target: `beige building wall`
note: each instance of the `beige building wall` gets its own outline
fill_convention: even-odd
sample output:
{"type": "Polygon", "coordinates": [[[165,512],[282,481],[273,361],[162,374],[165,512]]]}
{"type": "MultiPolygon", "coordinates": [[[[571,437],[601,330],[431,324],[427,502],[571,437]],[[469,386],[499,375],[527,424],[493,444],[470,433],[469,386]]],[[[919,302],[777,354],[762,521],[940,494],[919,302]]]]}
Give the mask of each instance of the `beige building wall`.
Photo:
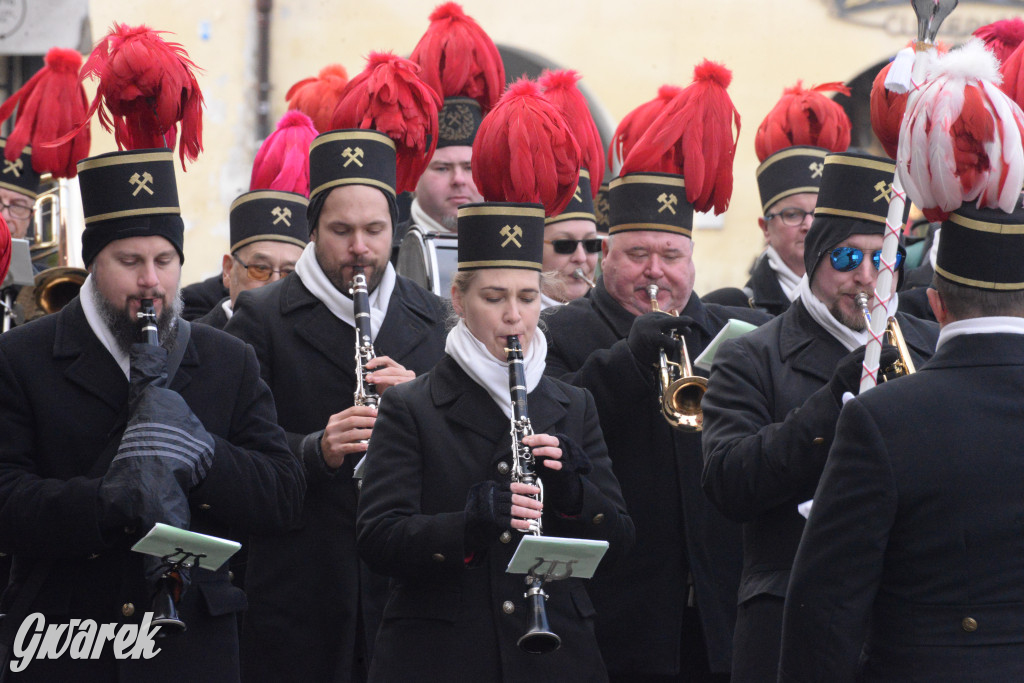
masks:
{"type": "MultiPolygon", "coordinates": [[[[615,122],[637,105],[652,98],[662,83],[689,84],[694,66],[705,57],[723,63],[734,72],[730,92],[743,123],[734,169],[735,187],[731,207],[716,226],[695,231],[698,292],[744,283],[750,262],[763,246],[756,219],[760,211],[754,177],[757,161],[753,148],[754,131],[785,88],[802,79],[806,85],[849,79],[890,56],[915,36],[916,28],[911,5],[862,12],[855,23],[836,16],[832,0],[516,0],[512,2],[465,0],[462,5],[499,44],[526,49],[583,74],[583,83],[615,122]]],[[[255,137],[257,25],[255,0],[90,0],[93,40],[101,36],[115,20],[170,31],[205,72],[199,77],[206,101],[203,156],[178,177],[186,228],[185,283],[214,274],[228,245],[228,209],[235,196],[247,190],[251,163],[259,142],[255,137]]],[[[388,50],[407,55],[426,28],[436,0],[272,0],[270,55],[270,125],[286,111],[284,95],[290,85],[335,61],[354,75],[362,69],[369,51],[388,50]]],[[[962,35],[974,27],[1024,11],[964,0],[944,26],[962,35]]],[[[112,138],[94,126],[93,154],[113,149],[112,138]]],[[[939,36],[955,43],[960,40],[945,29],[939,36]]]]}

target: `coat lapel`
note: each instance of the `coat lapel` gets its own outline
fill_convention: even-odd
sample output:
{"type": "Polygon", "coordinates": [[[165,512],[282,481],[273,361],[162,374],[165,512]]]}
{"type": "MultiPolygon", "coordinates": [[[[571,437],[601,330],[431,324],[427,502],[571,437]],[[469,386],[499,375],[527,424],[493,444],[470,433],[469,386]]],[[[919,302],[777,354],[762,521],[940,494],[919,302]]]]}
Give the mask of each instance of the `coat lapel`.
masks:
{"type": "Polygon", "coordinates": [[[128,382],[117,363],[95,335],[89,326],[77,297],[65,307],[58,315],[53,351],[54,359],[72,359],[65,371],[65,377],[72,383],[98,398],[116,411],[122,410],[126,403],[128,382]]]}
{"type": "Polygon", "coordinates": [[[797,299],[783,316],[782,328],[780,332],[780,354],[782,362],[789,362],[793,369],[827,382],[831,378],[836,362],[836,358],[847,354],[845,348],[812,319],[801,302],[797,299]]]}
{"type": "Polygon", "coordinates": [[[384,322],[378,333],[375,344],[378,354],[388,356],[400,363],[407,356],[420,346],[431,333],[436,322],[425,295],[426,291],[399,276],[392,296],[384,322]]]}
{"type": "Polygon", "coordinates": [[[355,347],[355,335],[352,327],[342,322],[303,285],[300,278],[287,278],[283,284],[281,311],[282,322],[293,327],[297,335],[342,371],[346,376],[354,379],[355,373],[354,351],[355,347]]]}

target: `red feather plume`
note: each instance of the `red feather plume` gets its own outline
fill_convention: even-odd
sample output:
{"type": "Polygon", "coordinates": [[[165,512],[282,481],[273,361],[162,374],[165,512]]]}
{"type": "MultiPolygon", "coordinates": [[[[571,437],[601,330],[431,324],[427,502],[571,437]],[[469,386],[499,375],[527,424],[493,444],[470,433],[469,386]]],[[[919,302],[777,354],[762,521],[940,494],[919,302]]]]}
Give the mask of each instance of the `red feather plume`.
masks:
{"type": "Polygon", "coordinates": [[[263,142],[255,157],[251,178],[250,191],[265,189],[293,192],[309,196],[309,146],[318,133],[310,118],[301,111],[289,110],[279,121],[275,130],[263,142]]]}
{"type": "Polygon", "coordinates": [[[38,174],[49,173],[55,177],[68,178],[77,176],[77,162],[89,155],[90,131],[86,126],[60,146],[42,146],[72,132],[84,118],[88,107],[88,99],[79,79],[82,57],[76,50],[53,48],[46,54],[44,67],[0,106],[0,120],[6,120],[18,108],[16,123],[7,141],[5,157],[12,161],[18,157],[26,145],[32,146],[32,166],[38,174]]]}
{"type": "Polygon", "coordinates": [[[1008,19],[997,21],[974,30],[973,35],[981,39],[989,50],[995,54],[1000,63],[1004,63],[1006,59],[1024,39],[1024,19],[1015,17],[1008,19]]]}
{"type": "Polygon", "coordinates": [[[733,163],[740,126],[740,116],[726,91],[732,77],[731,71],[721,64],[705,60],[694,70],[694,82],[674,97],[637,142],[624,160],[620,175],[635,172],[660,172],[684,175],[688,200],[698,212],[706,212],[713,208],[716,215],[728,209],[733,186],[733,163]]]}
{"type": "Polygon", "coordinates": [[[98,42],[81,71],[82,80],[92,75],[99,79],[96,95],[86,113],[86,118],[78,128],[51,145],[64,143],[88,124],[88,120],[99,108],[99,121],[106,131],[113,131],[118,148],[131,150],[160,147],[174,148],[177,141],[179,122],[181,126],[179,156],[184,170],[186,160],[195,161],[202,150],[202,116],[203,98],[193,70],[197,68],[181,44],[164,41],[159,35],[165,31],[154,31],[143,25],[132,27],[116,23],[109,34],[98,42]]]}
{"type": "Polygon", "coordinates": [[[843,108],[835,101],[825,96],[823,92],[837,92],[849,97],[850,89],[839,82],[824,83],[806,90],[799,80],[795,86],[784,90],[783,95],[760,125],[755,136],[755,150],[760,161],[783,149],[797,145],[817,146],[836,152],[846,151],[850,144],[851,123],[843,108]]]}
{"type": "Polygon", "coordinates": [[[560,112],[541,93],[538,84],[523,77],[511,85],[494,109],[483,119],[473,144],[472,157],[487,162],[472,165],[473,180],[486,201],[544,204],[546,216],[559,215],[569,203],[579,183],[580,147],[560,112]]]}
{"type": "Polygon", "coordinates": [[[329,131],[334,110],[349,79],[346,69],[341,64],[330,64],[321,69],[318,76],[300,80],[291,86],[285,96],[290,110],[297,110],[306,114],[312,121],[313,126],[321,133],[329,131]]]}
{"type": "Polygon", "coordinates": [[[580,167],[589,170],[593,197],[596,197],[604,176],[605,162],[603,143],[584,96],[576,84],[581,78],[577,72],[570,70],[546,71],[541,74],[538,83],[543,89],[544,95],[559,111],[567,123],[570,122],[581,152],[580,167]]]}
{"type": "MultiPolygon", "coordinates": [[[[870,120],[873,131],[885,150],[886,155],[895,161],[896,157],[900,130],[908,99],[908,93],[899,94],[887,89],[884,84],[892,64],[890,60],[875,77],[870,94],[870,120]]],[[[940,43],[936,45],[937,54],[945,54],[949,49],[948,45],[940,43]]],[[[908,45],[912,46],[916,43],[912,40],[908,45]]]]}
{"type": "Polygon", "coordinates": [[[12,238],[6,220],[0,214],[0,283],[4,280],[8,271],[11,259],[12,245],[12,238]]]}
{"type": "Polygon", "coordinates": [[[441,100],[437,93],[418,76],[419,66],[413,62],[388,52],[370,53],[366,68],[348,83],[333,114],[332,129],[349,128],[374,129],[392,138],[397,146],[397,192],[413,191],[420,176],[429,164],[437,145],[438,115],[441,100]]]}
{"type": "Polygon", "coordinates": [[[674,97],[683,91],[681,87],[667,84],[659,88],[657,96],[653,99],[640,105],[624,116],[614,133],[608,151],[608,158],[614,162],[621,164],[635,144],[674,97]]]}
{"type": "Polygon", "coordinates": [[[503,63],[497,48],[491,39],[473,19],[465,14],[461,6],[453,1],[437,6],[429,17],[430,25],[411,53],[410,59],[420,65],[422,79],[443,97],[467,96],[478,101],[485,115],[497,104],[505,88],[505,73],[503,63]]]}
{"type": "Polygon", "coordinates": [[[1024,107],[1024,70],[1024,48],[1019,46],[1010,53],[1002,63],[999,70],[1002,77],[1001,89],[1020,106],[1024,107]]]}

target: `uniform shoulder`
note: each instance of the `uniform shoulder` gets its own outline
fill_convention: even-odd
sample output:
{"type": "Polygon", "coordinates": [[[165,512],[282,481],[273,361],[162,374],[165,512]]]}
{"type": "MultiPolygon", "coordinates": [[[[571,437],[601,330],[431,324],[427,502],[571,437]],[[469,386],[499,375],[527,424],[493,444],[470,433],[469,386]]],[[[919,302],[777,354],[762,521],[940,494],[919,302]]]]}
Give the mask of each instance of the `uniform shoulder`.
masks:
{"type": "Polygon", "coordinates": [[[718,322],[724,325],[727,320],[731,319],[735,319],[750,323],[759,326],[766,324],[772,320],[773,316],[762,311],[752,309],[748,306],[744,307],[727,305],[712,303],[703,303],[710,320],[718,322]]]}
{"type": "Polygon", "coordinates": [[[594,311],[594,301],[589,297],[581,297],[565,304],[548,308],[541,313],[541,318],[549,327],[560,328],[571,326],[590,317],[594,311]]]}

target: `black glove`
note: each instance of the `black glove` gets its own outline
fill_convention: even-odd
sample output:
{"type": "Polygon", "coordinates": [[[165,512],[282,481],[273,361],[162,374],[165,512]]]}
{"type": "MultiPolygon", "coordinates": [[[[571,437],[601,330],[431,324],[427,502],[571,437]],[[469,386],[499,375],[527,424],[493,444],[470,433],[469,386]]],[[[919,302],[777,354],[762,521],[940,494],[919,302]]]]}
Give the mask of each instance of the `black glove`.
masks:
{"type": "Polygon", "coordinates": [[[474,485],[469,489],[465,509],[466,520],[465,535],[465,545],[468,550],[479,551],[485,549],[501,532],[511,528],[512,495],[509,482],[484,481],[474,485]]]}
{"type": "MultiPolygon", "coordinates": [[[[837,364],[829,381],[829,388],[838,403],[842,406],[842,397],[845,392],[849,392],[855,395],[858,393],[863,370],[863,363],[866,347],[859,347],[841,359],[837,364]]],[[[883,345],[880,355],[879,366],[883,370],[898,359],[898,351],[894,346],[883,345]]]]}
{"type": "Polygon", "coordinates": [[[569,516],[575,516],[581,512],[583,501],[583,485],[582,476],[589,474],[592,470],[591,462],[581,447],[564,434],[555,434],[562,452],[561,462],[563,467],[558,471],[547,468],[542,462],[548,458],[539,457],[537,470],[544,485],[544,502],[563,514],[569,516]]]}
{"type": "Polygon", "coordinates": [[[188,493],[203,480],[213,461],[214,440],[178,393],[164,387],[167,351],[163,348],[137,343],[131,347],[131,376],[128,423],[117,452],[100,484],[99,495],[108,521],[146,529],[159,522],[187,529],[190,520],[188,493]]]}
{"type": "Polygon", "coordinates": [[[671,337],[670,332],[674,330],[683,335],[695,325],[695,321],[689,316],[684,315],[676,317],[660,312],[652,312],[640,316],[635,319],[629,333],[627,343],[632,354],[641,365],[653,365],[658,362],[659,350],[663,348],[669,353],[670,357],[678,342],[671,337]]]}

